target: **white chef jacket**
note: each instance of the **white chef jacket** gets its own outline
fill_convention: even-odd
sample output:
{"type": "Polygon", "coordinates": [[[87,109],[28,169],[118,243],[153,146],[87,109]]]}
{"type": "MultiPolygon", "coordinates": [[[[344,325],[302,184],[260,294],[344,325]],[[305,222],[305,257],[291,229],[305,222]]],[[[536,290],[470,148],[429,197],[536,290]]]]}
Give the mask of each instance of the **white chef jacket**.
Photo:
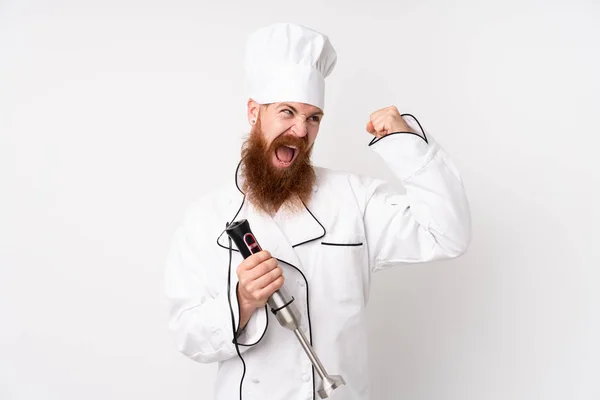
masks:
{"type": "MultiPolygon", "coordinates": [[[[237,169],[230,182],[191,203],[175,233],[166,264],[166,294],[170,304],[170,326],[179,350],[189,358],[202,363],[218,363],[215,400],[238,400],[244,367],[233,342],[233,326],[239,327],[236,268],[244,260],[235,247],[230,252],[228,237],[224,230],[227,223],[246,218],[259,244],[280,261],[285,284],[301,314],[300,326],[328,373],[342,375],[347,384],[335,390],[330,400],[370,400],[368,362],[366,311],[372,274],[383,269],[399,265],[455,258],[465,253],[471,238],[470,210],[460,174],[450,157],[411,114],[402,114],[403,118],[416,133],[393,133],[371,142],[368,146],[380,156],[406,188],[404,195],[383,180],[317,167],[312,198],[299,213],[291,215],[280,213],[272,217],[261,214],[249,203],[240,189],[242,177],[237,169]],[[227,294],[228,273],[231,288],[227,294]]],[[[320,379],[293,333],[279,325],[274,314],[266,306],[255,311],[246,326],[238,336],[239,349],[246,368],[242,388],[243,400],[316,400],[320,379]]]]}

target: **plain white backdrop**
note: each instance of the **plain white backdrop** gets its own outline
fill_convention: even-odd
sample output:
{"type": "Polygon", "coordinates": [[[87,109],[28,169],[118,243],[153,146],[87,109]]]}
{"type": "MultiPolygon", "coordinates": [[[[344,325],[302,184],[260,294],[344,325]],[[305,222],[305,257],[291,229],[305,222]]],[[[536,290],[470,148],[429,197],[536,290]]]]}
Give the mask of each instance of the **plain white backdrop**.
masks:
{"type": "Polygon", "coordinates": [[[314,152],[314,164],[391,179],[391,173],[367,146],[371,136],[364,130],[370,113],[389,104],[414,115],[451,155],[462,173],[473,212],[473,240],[468,254],[456,260],[395,269],[375,274],[369,310],[373,399],[448,400],[594,400],[600,398],[600,163],[598,159],[600,92],[600,5],[593,1],[322,1],[30,1],[2,0],[0,10],[0,400],[211,399],[216,366],[197,364],[178,353],[167,330],[165,301],[162,293],[164,262],[169,241],[186,205],[224,179],[231,179],[231,165],[237,162],[242,138],[248,131],[242,64],[245,35],[263,25],[283,21],[296,22],[327,33],[339,53],[338,66],[327,82],[326,113],[314,152]]]}

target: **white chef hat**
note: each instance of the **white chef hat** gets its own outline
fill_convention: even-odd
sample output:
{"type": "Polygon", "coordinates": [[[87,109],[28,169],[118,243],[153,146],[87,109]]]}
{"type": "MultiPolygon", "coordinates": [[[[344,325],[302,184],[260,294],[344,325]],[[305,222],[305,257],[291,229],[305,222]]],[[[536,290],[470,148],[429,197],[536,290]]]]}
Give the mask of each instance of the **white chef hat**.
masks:
{"type": "Polygon", "coordinates": [[[277,23],[258,29],[249,36],[246,44],[245,63],[246,81],[250,97],[260,104],[265,104],[285,101],[306,103],[324,109],[324,94],[325,84],[324,80],[333,70],[337,61],[337,54],[327,36],[313,30],[300,25],[288,23],[277,23]]]}

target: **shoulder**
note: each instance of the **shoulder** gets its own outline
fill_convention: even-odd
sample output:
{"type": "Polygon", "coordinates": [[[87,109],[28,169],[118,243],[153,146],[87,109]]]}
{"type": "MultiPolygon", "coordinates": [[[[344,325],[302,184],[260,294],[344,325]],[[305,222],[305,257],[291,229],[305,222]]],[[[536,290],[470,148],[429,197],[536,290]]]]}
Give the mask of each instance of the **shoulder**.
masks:
{"type": "Polygon", "coordinates": [[[231,183],[225,183],[210,189],[195,199],[190,202],[187,208],[187,212],[192,213],[201,213],[210,210],[218,212],[224,209],[228,209],[227,205],[237,197],[243,197],[242,193],[238,191],[235,185],[231,183]]]}
{"type": "Polygon", "coordinates": [[[227,183],[208,190],[206,192],[190,202],[184,209],[182,221],[182,225],[185,230],[192,233],[196,236],[202,233],[210,236],[218,235],[225,227],[228,218],[232,218],[243,199],[243,195],[239,192],[234,184],[227,183]]]}

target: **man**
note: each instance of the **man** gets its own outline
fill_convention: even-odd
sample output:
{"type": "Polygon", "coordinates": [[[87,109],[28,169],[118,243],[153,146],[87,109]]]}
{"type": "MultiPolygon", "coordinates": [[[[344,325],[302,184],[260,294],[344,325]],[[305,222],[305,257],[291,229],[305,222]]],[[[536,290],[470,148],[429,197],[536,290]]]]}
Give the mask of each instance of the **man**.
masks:
{"type": "Polygon", "coordinates": [[[327,36],[294,24],[275,24],[255,31],[248,39],[245,65],[250,92],[246,113],[252,130],[242,149],[242,158],[230,181],[192,204],[175,234],[166,267],[166,293],[171,303],[170,325],[180,351],[197,362],[219,364],[216,386],[216,399],[302,400],[315,399],[320,380],[294,334],[280,326],[266,303],[271,294],[285,284],[301,314],[300,327],[329,373],[342,375],[346,383],[333,392],[330,399],[369,400],[366,312],[372,273],[389,267],[458,257],[466,252],[470,239],[470,211],[460,175],[447,153],[424,131],[416,119],[392,106],[373,112],[365,129],[374,136],[369,148],[379,154],[408,190],[405,196],[398,193],[385,181],[311,166],[310,156],[324,113],[324,79],[332,72],[338,57],[327,36]],[[246,218],[263,251],[244,260],[231,244],[225,231],[227,224],[246,218]]]}

